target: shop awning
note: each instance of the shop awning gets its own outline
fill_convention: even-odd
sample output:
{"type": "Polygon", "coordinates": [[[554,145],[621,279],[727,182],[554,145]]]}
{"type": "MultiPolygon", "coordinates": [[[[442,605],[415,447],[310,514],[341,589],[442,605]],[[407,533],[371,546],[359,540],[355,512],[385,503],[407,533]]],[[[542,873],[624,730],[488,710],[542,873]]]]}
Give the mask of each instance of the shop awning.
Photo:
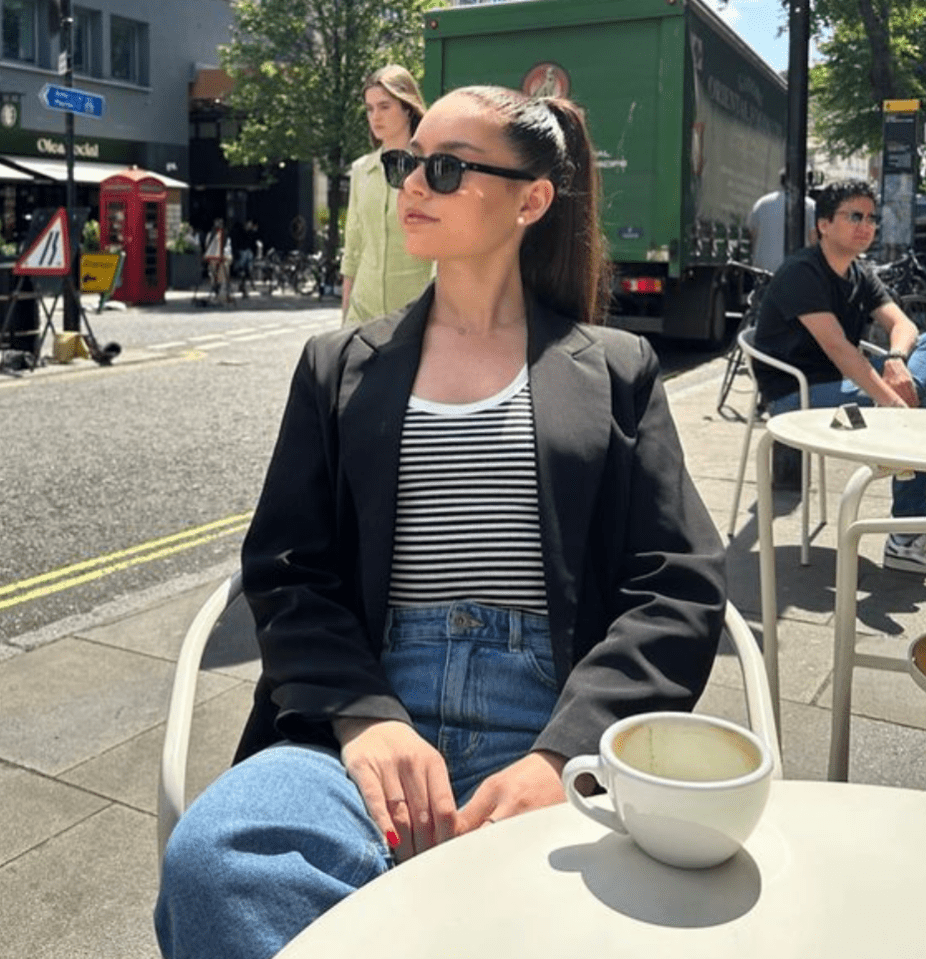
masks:
{"type": "MultiPolygon", "coordinates": [[[[19,165],[22,169],[16,170],[0,162],[0,181],[18,181],[30,179],[22,170],[28,169],[52,178],[63,183],[67,181],[67,165],[65,160],[51,159],[37,157],[3,156],[19,165]]],[[[89,184],[98,184],[103,180],[126,169],[126,164],[91,163],[75,160],[74,165],[74,182],[89,184]]],[[[189,189],[188,184],[166,175],[150,171],[155,176],[163,182],[167,188],[178,189],[189,189]]]]}
{"type": "MultiPolygon", "coordinates": [[[[22,170],[16,168],[5,163],[0,162],[0,182],[23,181],[30,181],[35,178],[22,170]]],[[[6,159],[1,157],[0,159],[6,159]]]]}

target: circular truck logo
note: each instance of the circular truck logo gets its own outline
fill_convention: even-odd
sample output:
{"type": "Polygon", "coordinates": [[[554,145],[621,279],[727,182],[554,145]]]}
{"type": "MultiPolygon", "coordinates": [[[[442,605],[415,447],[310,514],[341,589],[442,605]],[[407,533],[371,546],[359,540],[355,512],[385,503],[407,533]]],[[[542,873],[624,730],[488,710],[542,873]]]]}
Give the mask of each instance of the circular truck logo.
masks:
{"type": "Polygon", "coordinates": [[[547,62],[535,65],[527,74],[522,82],[521,89],[526,95],[541,97],[545,96],[562,97],[568,97],[570,89],[570,82],[569,77],[565,70],[556,64],[547,62]]]}

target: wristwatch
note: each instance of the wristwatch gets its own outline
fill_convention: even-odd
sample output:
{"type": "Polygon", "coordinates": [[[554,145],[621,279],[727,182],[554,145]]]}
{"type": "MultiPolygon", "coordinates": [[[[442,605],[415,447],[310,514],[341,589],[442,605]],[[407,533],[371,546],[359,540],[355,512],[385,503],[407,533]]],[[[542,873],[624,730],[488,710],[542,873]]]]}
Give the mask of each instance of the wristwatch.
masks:
{"type": "Polygon", "coordinates": [[[890,349],[885,356],[885,360],[898,359],[905,363],[907,362],[908,354],[902,350],[896,349],[890,349]]]}

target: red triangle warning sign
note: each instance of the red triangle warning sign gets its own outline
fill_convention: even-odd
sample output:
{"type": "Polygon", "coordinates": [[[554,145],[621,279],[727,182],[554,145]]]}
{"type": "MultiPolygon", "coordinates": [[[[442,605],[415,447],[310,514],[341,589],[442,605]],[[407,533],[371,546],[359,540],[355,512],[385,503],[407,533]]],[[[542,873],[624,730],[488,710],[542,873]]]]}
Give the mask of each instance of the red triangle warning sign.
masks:
{"type": "Polygon", "coordinates": [[[65,208],[59,208],[29,249],[19,258],[14,267],[13,272],[18,275],[47,276],[65,276],[71,271],[68,221],[65,208]]]}

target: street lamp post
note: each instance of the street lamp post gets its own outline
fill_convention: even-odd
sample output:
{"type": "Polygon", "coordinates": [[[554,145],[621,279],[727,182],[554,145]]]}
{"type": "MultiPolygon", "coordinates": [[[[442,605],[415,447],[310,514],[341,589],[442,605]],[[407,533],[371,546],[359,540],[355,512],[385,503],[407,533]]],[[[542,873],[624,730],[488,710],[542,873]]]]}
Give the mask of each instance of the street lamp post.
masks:
{"type": "MultiPolygon", "coordinates": [[[[71,266],[71,290],[66,283],[63,299],[63,327],[65,331],[80,332],[80,319],[79,306],[76,301],[79,279],[79,238],[72,238],[72,248],[76,249],[77,253],[71,266]]],[[[68,110],[65,114],[66,195],[66,214],[69,232],[73,229],[73,212],[75,205],[74,162],[74,114],[68,110]]],[[[61,12],[61,43],[64,60],[64,86],[73,88],[73,25],[72,0],[60,0],[61,12]]]]}
{"type": "Polygon", "coordinates": [[[810,0],[790,0],[789,5],[788,125],[787,129],[785,251],[789,255],[804,245],[806,236],[805,213],[807,145],[808,62],[810,27],[809,6],[810,0]]]}

